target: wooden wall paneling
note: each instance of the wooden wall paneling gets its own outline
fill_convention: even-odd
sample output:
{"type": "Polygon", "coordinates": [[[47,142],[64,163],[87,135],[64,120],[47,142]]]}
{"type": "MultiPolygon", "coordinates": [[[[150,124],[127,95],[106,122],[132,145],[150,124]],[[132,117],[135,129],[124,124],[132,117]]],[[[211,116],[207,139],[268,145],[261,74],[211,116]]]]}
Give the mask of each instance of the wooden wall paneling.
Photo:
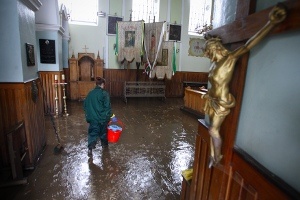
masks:
{"type": "Polygon", "coordinates": [[[41,84],[39,80],[37,80],[38,92],[38,97],[35,103],[32,99],[32,90],[31,86],[32,82],[25,83],[24,88],[24,93],[25,101],[23,105],[24,119],[26,132],[27,144],[29,155],[29,163],[26,163],[27,167],[34,167],[38,158],[40,155],[43,149],[46,144],[45,123],[44,112],[43,103],[44,105],[43,99],[42,88],[41,84]]]}
{"type": "Polygon", "coordinates": [[[70,81],[70,99],[73,100],[77,100],[79,99],[78,88],[78,82],[76,81],[70,81]]]}
{"type": "Polygon", "coordinates": [[[19,94],[22,94],[22,84],[5,83],[1,83],[3,84],[0,84],[0,96],[1,102],[0,100],[1,113],[0,134],[1,132],[0,139],[1,148],[0,146],[1,153],[0,151],[1,158],[0,159],[0,164],[1,168],[10,166],[9,165],[9,161],[7,148],[7,139],[6,132],[16,125],[16,124],[24,119],[22,113],[22,102],[24,98],[19,94]]]}
{"type": "MultiPolygon", "coordinates": [[[[62,77],[63,71],[55,72],[49,72],[41,71],[40,73],[39,71],[41,81],[42,83],[42,88],[45,95],[45,99],[44,110],[46,114],[55,114],[55,106],[56,108],[55,100],[55,96],[56,94],[54,84],[55,76],[56,74],[58,78],[58,82],[61,83],[62,81],[62,77]]],[[[58,85],[57,90],[58,88],[58,113],[61,114],[62,114],[63,110],[63,96],[62,85],[58,85]]]]}
{"type": "Polygon", "coordinates": [[[196,140],[195,148],[195,152],[193,168],[193,173],[190,192],[190,200],[199,199],[207,199],[208,189],[203,187],[210,182],[211,176],[211,169],[208,168],[208,163],[209,153],[210,143],[209,145],[210,138],[208,137],[207,128],[203,120],[199,120],[198,130],[198,134],[196,140]]]}
{"type": "Polygon", "coordinates": [[[208,73],[206,72],[185,72],[184,75],[185,75],[183,81],[199,82],[207,82],[208,80],[208,73]]]}
{"type": "Polygon", "coordinates": [[[35,140],[34,136],[34,132],[31,131],[34,129],[34,124],[32,123],[36,123],[33,115],[31,114],[36,113],[36,112],[33,107],[31,102],[30,86],[27,82],[24,86],[24,90],[22,95],[23,97],[23,108],[25,127],[26,131],[27,145],[28,150],[29,154],[29,165],[33,166],[34,159],[36,152],[35,140]]]}
{"type": "Polygon", "coordinates": [[[180,196],[180,200],[185,200],[190,199],[190,191],[189,193],[190,189],[190,183],[188,181],[187,182],[183,176],[183,179],[181,187],[182,188],[181,191],[180,196]]]}
{"type": "MultiPolygon", "coordinates": [[[[0,151],[0,169],[4,168],[5,164],[3,163],[8,163],[7,159],[9,159],[5,156],[7,153],[5,138],[6,139],[4,132],[4,124],[3,122],[5,117],[4,116],[2,113],[4,113],[3,110],[3,105],[5,104],[2,104],[3,94],[2,95],[3,91],[4,90],[0,89],[0,100],[1,98],[0,107],[0,114],[1,112],[0,119],[0,151]]],[[[0,87],[1,89],[1,84],[0,87]]]]}
{"type": "Polygon", "coordinates": [[[69,69],[70,67],[69,73],[70,81],[78,81],[79,74],[78,70],[77,59],[75,58],[70,58],[69,61],[69,69]]]}
{"type": "Polygon", "coordinates": [[[240,199],[241,194],[244,186],[244,181],[242,177],[239,173],[234,173],[233,175],[232,168],[231,166],[230,168],[230,172],[227,187],[225,200],[236,199],[240,199]]]}
{"type": "Polygon", "coordinates": [[[250,165],[238,154],[234,152],[232,160],[232,172],[234,176],[232,178],[232,182],[236,184],[236,186],[229,189],[230,194],[229,192],[228,196],[230,200],[231,199],[238,196],[240,200],[241,199],[257,199],[262,200],[275,199],[280,200],[295,199],[289,196],[285,193],[277,188],[275,185],[271,184],[268,179],[267,179],[254,168],[250,165]]]}
{"type": "Polygon", "coordinates": [[[228,174],[224,165],[218,164],[220,165],[212,167],[212,175],[209,183],[208,181],[204,186],[204,188],[209,188],[209,190],[207,195],[209,198],[207,199],[224,199],[222,191],[222,187],[225,185],[223,184],[228,182],[228,174]]]}
{"type": "Polygon", "coordinates": [[[132,76],[136,77],[136,70],[117,70],[119,71],[112,70],[110,76],[110,87],[112,96],[117,97],[121,97],[123,96],[124,84],[127,79],[128,75],[128,72],[130,77],[132,76]]]}
{"type": "Polygon", "coordinates": [[[126,81],[136,81],[137,72],[139,77],[139,81],[145,81],[143,82],[152,81],[164,81],[166,86],[166,97],[183,97],[184,95],[183,81],[208,82],[207,81],[207,72],[178,72],[173,76],[171,80],[163,79],[165,80],[150,79],[148,75],[144,73],[144,70],[128,69],[104,69],[104,73],[103,75],[106,80],[106,88],[109,92],[112,97],[123,97],[124,83],[126,81]]]}
{"type": "Polygon", "coordinates": [[[183,72],[177,72],[172,76],[171,80],[166,79],[165,81],[166,85],[166,97],[183,97],[184,92],[183,89],[184,74],[186,74],[183,72]]]}
{"type": "Polygon", "coordinates": [[[27,83],[14,83],[0,84],[0,88],[1,102],[0,104],[2,113],[1,114],[1,144],[5,145],[1,150],[1,166],[8,166],[8,161],[7,142],[6,144],[7,138],[3,134],[12,127],[21,121],[24,121],[25,125],[25,129],[27,145],[28,149],[28,158],[26,164],[25,162],[26,167],[33,167],[46,141],[45,134],[44,117],[43,98],[41,82],[37,78],[36,82],[38,87],[38,96],[36,104],[32,101],[32,91],[31,87],[32,81],[27,83]]]}
{"type": "Polygon", "coordinates": [[[197,82],[207,82],[208,80],[208,73],[206,72],[176,72],[172,78],[171,80],[166,80],[166,97],[183,97],[184,95],[184,90],[183,83],[184,81],[197,82]]]}

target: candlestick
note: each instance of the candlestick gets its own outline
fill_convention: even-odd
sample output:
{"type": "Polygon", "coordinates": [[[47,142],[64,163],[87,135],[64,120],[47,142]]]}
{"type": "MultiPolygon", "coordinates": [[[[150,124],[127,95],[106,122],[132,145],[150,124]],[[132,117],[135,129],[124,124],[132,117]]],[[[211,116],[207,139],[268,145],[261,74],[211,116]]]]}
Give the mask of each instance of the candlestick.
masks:
{"type": "MultiPolygon", "coordinates": [[[[58,117],[58,87],[57,80],[55,80],[55,85],[54,83],[55,89],[55,115],[56,113],[55,117],[58,117]]],[[[55,76],[57,76],[56,74],[55,76]]]]}
{"type": "Polygon", "coordinates": [[[62,83],[65,83],[65,76],[66,75],[62,74],[62,83]]]}
{"type": "Polygon", "coordinates": [[[69,115],[67,112],[67,106],[66,99],[65,84],[67,83],[63,84],[62,83],[63,90],[63,94],[64,108],[64,114],[62,115],[67,116],[69,115]]]}

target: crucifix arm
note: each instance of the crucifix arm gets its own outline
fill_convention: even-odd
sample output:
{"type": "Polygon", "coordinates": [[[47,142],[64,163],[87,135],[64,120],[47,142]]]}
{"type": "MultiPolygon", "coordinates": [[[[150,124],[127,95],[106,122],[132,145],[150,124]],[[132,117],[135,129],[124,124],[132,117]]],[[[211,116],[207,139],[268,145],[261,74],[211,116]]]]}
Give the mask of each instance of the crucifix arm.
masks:
{"type": "Polygon", "coordinates": [[[251,49],[263,39],[275,26],[283,21],[286,17],[286,10],[283,6],[282,4],[279,4],[273,8],[269,15],[269,20],[264,27],[260,29],[257,33],[248,40],[244,46],[242,46],[233,52],[234,57],[235,56],[239,56],[247,52],[251,49]]]}

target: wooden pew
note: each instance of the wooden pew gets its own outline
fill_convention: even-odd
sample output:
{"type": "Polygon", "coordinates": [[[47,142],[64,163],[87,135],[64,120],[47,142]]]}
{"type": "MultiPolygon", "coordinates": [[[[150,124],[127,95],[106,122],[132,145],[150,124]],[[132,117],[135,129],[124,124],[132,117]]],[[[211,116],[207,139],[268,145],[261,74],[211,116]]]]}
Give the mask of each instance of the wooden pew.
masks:
{"type": "Polygon", "coordinates": [[[205,113],[203,109],[204,107],[205,101],[206,100],[201,98],[202,95],[206,94],[207,90],[206,89],[202,89],[196,90],[189,88],[191,87],[187,87],[185,88],[184,99],[184,104],[181,108],[181,109],[190,113],[198,117],[199,118],[204,118],[205,113]]]}

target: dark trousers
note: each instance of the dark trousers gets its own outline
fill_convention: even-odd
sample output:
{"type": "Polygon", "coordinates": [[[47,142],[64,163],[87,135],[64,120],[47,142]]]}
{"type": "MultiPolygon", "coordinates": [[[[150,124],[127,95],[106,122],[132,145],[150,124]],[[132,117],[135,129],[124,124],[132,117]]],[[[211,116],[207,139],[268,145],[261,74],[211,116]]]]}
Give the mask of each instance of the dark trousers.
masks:
{"type": "Polygon", "coordinates": [[[102,145],[106,145],[108,144],[107,135],[107,127],[108,123],[91,123],[89,124],[88,133],[88,148],[94,148],[97,142],[98,137],[100,138],[101,142],[102,145]]]}

